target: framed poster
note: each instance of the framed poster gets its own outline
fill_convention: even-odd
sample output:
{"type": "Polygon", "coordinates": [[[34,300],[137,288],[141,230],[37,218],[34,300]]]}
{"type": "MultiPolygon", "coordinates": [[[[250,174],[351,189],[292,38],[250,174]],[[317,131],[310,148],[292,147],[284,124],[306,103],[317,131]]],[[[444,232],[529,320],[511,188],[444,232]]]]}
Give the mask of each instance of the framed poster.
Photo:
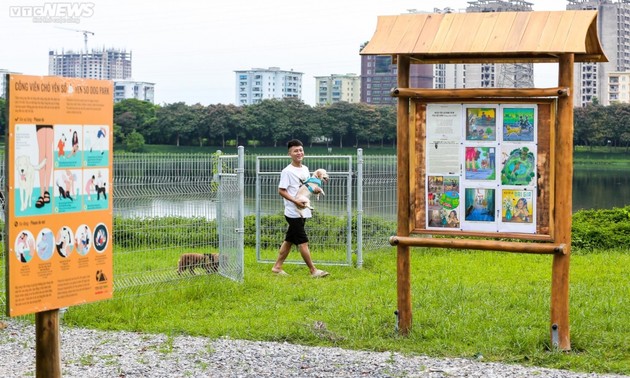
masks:
{"type": "Polygon", "coordinates": [[[465,145],[464,149],[465,163],[465,180],[492,181],[496,180],[496,146],[473,146],[465,145]]]}
{"type": "Polygon", "coordinates": [[[537,137],[538,104],[427,104],[426,119],[426,140],[425,223],[427,229],[446,231],[536,233],[537,137]]]}
{"type": "Polygon", "coordinates": [[[537,130],[536,125],[537,114],[535,105],[511,105],[502,108],[502,140],[505,142],[534,142],[537,130]]]}
{"type": "Polygon", "coordinates": [[[460,207],[460,180],[459,176],[431,176],[427,176],[427,224],[429,228],[450,229],[460,229],[461,226],[460,221],[461,216],[460,207]]]}
{"type": "Polygon", "coordinates": [[[462,108],[461,104],[429,104],[426,111],[427,133],[427,170],[429,173],[448,174],[459,174],[461,170],[461,166],[460,145],[462,137],[461,121],[462,117],[462,108]]]}
{"type": "Polygon", "coordinates": [[[535,232],[535,221],[536,217],[535,210],[535,194],[534,190],[526,189],[501,189],[501,215],[499,231],[522,232],[535,232]]]}
{"type": "Polygon", "coordinates": [[[497,105],[465,105],[466,111],[466,141],[481,141],[492,142],[497,140],[497,105]]]}
{"type": "Polygon", "coordinates": [[[532,186],[536,181],[536,147],[533,143],[515,145],[511,144],[506,144],[501,146],[502,163],[501,164],[501,185],[532,186]]]}

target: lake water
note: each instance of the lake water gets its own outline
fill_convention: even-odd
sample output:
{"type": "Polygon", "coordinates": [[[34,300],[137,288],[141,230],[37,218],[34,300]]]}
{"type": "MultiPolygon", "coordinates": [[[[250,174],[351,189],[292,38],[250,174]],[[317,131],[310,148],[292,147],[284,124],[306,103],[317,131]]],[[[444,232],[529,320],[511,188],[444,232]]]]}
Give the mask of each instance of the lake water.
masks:
{"type": "MultiPolygon", "coordinates": [[[[575,169],[573,181],[573,212],[584,209],[609,209],[615,207],[623,207],[630,204],[630,172],[615,170],[602,170],[596,171],[575,169]]],[[[134,207],[124,206],[124,210],[117,208],[117,214],[124,216],[153,217],[172,215],[187,217],[206,217],[213,219],[216,213],[215,203],[201,198],[186,198],[184,199],[167,199],[143,200],[136,203],[140,206],[134,207]]],[[[370,203],[378,203],[378,210],[386,214],[385,219],[395,219],[396,205],[391,199],[395,197],[396,189],[394,185],[384,191],[382,187],[378,193],[364,193],[365,206],[367,215],[376,215],[374,210],[368,210],[370,203]]],[[[338,205],[322,201],[316,204],[320,210],[329,214],[338,213],[342,216],[346,211],[338,205]]],[[[245,215],[255,214],[255,207],[254,190],[246,187],[245,215]]],[[[282,202],[279,196],[276,209],[266,209],[265,213],[276,213],[282,211],[282,202]]]]}

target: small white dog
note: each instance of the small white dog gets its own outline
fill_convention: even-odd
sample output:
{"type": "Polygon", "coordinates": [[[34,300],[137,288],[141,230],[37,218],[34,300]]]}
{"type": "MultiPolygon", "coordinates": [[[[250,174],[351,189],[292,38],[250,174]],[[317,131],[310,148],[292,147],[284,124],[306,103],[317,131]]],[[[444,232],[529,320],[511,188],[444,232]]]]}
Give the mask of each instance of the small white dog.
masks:
{"type": "Polygon", "coordinates": [[[46,163],[46,159],[42,160],[38,165],[33,165],[30,160],[29,156],[22,155],[16,158],[16,165],[18,177],[17,179],[16,186],[19,190],[21,207],[20,205],[20,210],[24,211],[29,207],[31,207],[32,195],[34,187],[34,173],[44,167],[46,163]]]}
{"type": "MultiPolygon", "coordinates": [[[[303,203],[306,208],[313,210],[310,201],[311,194],[315,194],[319,200],[319,195],[326,195],[321,187],[323,183],[327,183],[329,179],[329,175],[327,173],[325,169],[318,169],[313,172],[312,176],[303,183],[300,187],[295,197],[294,197],[296,201],[303,203]]],[[[301,209],[298,206],[297,210],[301,217],[304,217],[301,209]]]]}

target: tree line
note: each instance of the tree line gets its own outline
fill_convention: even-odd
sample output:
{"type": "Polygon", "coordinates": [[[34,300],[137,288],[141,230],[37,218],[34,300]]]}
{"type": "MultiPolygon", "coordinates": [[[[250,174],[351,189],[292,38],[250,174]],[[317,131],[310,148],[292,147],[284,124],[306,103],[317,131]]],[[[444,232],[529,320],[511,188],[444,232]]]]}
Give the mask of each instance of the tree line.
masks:
{"type": "Polygon", "coordinates": [[[602,106],[597,103],[583,107],[574,109],[574,145],[587,146],[591,147],[598,146],[624,147],[628,151],[630,144],[630,104],[615,104],[608,106],[602,106]]]}
{"type": "MultiPolygon", "coordinates": [[[[339,146],[368,147],[372,145],[394,145],[396,141],[396,107],[340,102],[328,105],[311,107],[296,99],[269,99],[253,105],[240,106],[219,104],[205,106],[200,104],[188,105],[182,102],[159,105],[129,98],[114,105],[114,135],[116,143],[135,145],[150,144],[201,146],[278,146],[293,138],[300,139],[310,146],[314,143],[339,146]]],[[[630,104],[616,104],[605,106],[596,104],[574,109],[574,146],[609,146],[630,148],[630,104]]],[[[6,99],[0,97],[0,131],[5,135],[7,120],[6,99]]]]}
{"type": "Polygon", "coordinates": [[[140,133],[147,144],[157,144],[199,146],[274,146],[283,145],[288,139],[297,138],[308,144],[317,143],[342,147],[347,146],[362,146],[394,144],[396,133],[396,108],[341,102],[325,106],[312,107],[297,99],[267,99],[257,104],[242,106],[216,104],[205,106],[199,104],[187,105],[181,102],[163,105],[155,105],[137,100],[124,100],[114,105],[115,142],[120,142],[133,133],[140,133]]]}

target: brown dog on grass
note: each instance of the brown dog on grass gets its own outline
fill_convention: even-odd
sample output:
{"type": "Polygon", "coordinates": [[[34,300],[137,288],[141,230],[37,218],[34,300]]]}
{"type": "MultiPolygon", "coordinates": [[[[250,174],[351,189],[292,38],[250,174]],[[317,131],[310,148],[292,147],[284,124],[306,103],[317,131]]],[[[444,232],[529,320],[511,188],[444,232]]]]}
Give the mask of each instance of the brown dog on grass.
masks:
{"type": "Polygon", "coordinates": [[[217,272],[219,267],[219,254],[215,253],[200,254],[198,253],[187,253],[181,255],[179,259],[178,266],[178,274],[182,274],[187,270],[194,275],[195,273],[195,268],[203,268],[208,274],[217,272]]]}

